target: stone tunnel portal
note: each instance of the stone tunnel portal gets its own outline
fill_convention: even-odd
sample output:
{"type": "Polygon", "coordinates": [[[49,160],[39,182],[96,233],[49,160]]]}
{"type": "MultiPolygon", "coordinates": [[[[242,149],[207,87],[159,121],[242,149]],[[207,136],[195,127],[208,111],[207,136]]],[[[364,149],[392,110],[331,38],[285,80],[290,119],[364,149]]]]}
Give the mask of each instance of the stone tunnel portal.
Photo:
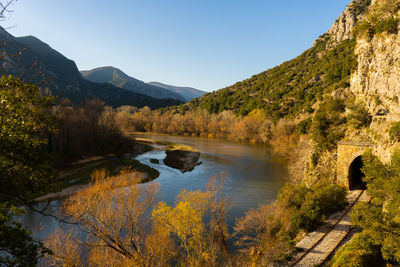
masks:
{"type": "Polygon", "coordinates": [[[337,166],[337,182],[345,187],[349,190],[353,190],[365,188],[365,184],[363,182],[363,175],[361,171],[362,166],[362,162],[361,155],[368,150],[372,148],[372,144],[365,142],[346,141],[342,141],[338,143],[337,166]]]}
{"type": "Polygon", "coordinates": [[[352,190],[361,190],[366,189],[366,184],[363,180],[364,178],[364,174],[363,174],[361,169],[363,166],[363,164],[361,156],[357,156],[352,162],[349,167],[348,174],[348,181],[349,189],[352,190]]]}

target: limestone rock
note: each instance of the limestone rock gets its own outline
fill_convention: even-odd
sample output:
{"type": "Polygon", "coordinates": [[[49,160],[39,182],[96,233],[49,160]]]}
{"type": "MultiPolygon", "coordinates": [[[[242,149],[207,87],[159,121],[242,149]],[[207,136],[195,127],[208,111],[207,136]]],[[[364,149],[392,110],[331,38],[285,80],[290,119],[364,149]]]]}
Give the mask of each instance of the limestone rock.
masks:
{"type": "Polygon", "coordinates": [[[356,52],[358,59],[358,67],[356,71],[352,76],[351,81],[351,91],[357,95],[362,95],[369,96],[369,104],[371,112],[378,113],[380,109],[390,109],[385,115],[389,113],[396,113],[400,114],[400,108],[398,102],[398,98],[400,94],[400,34],[389,34],[383,33],[377,35],[371,40],[359,39],[357,43],[356,52]],[[373,98],[379,98],[379,103],[374,104],[371,100],[373,98]]]}
{"type": "Polygon", "coordinates": [[[328,47],[333,47],[345,40],[353,38],[354,29],[358,21],[363,18],[367,9],[370,4],[370,0],[353,0],[346,8],[336,20],[332,26],[325,35],[324,35],[319,39],[329,38],[328,47]]]}

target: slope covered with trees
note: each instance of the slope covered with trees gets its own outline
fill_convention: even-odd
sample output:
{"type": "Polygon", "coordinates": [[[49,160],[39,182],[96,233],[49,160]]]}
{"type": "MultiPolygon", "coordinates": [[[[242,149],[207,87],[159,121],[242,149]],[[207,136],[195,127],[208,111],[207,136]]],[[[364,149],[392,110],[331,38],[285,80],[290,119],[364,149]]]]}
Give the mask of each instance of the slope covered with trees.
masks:
{"type": "Polygon", "coordinates": [[[353,24],[347,25],[346,19],[355,24],[365,15],[371,2],[370,0],[356,0],[351,2],[345,11],[329,31],[318,38],[312,47],[299,56],[280,65],[233,85],[202,96],[174,109],[181,112],[198,108],[207,110],[212,113],[219,113],[225,110],[231,110],[240,115],[245,115],[256,109],[264,109],[275,120],[284,117],[294,117],[302,113],[312,113],[316,103],[322,99],[324,94],[340,89],[348,88],[350,84],[350,76],[357,66],[357,58],[354,52],[356,43],[352,30],[353,24]],[[339,41],[336,35],[339,28],[341,32],[341,37],[339,41]]]}
{"type": "Polygon", "coordinates": [[[321,99],[324,93],[329,93],[339,88],[345,88],[349,86],[351,72],[356,68],[357,62],[354,52],[355,44],[355,40],[348,40],[344,41],[332,50],[327,50],[328,36],[324,39],[318,40],[314,46],[295,59],[286,62],[281,65],[226,88],[205,95],[179,107],[180,110],[193,109],[197,107],[207,110],[212,113],[218,113],[224,110],[232,110],[237,114],[245,115],[257,108],[263,109],[270,114],[276,119],[287,116],[295,116],[302,112],[313,112],[312,106],[321,99]]]}

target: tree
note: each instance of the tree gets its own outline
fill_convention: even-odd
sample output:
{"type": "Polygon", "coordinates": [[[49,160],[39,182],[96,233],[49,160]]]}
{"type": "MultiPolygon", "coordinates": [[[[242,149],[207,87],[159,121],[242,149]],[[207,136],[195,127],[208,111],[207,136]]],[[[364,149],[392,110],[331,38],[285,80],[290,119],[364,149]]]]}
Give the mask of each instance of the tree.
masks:
{"type": "Polygon", "coordinates": [[[187,265],[205,264],[212,267],[225,260],[230,262],[227,244],[227,229],[224,221],[225,211],[222,191],[219,191],[221,184],[214,182],[210,183],[208,188],[205,192],[195,191],[182,191],[177,197],[175,206],[171,207],[162,202],[153,207],[158,189],[158,183],[137,184],[140,180],[139,174],[124,169],[118,176],[107,176],[105,170],[95,172],[92,176],[92,185],[85,190],[69,198],[64,207],[72,222],[79,227],[80,233],[67,229],[53,233],[44,243],[55,253],[45,258],[48,265],[67,266],[165,266],[169,263],[187,265]],[[86,241],[79,235],[83,231],[86,235],[86,241]],[[86,258],[80,257],[82,253],[87,254],[86,258]],[[152,207],[154,212],[149,213],[152,207]]]}
{"type": "Polygon", "coordinates": [[[0,208],[0,262],[30,266],[37,262],[42,245],[30,237],[29,232],[22,228],[16,217],[21,214],[21,210],[14,207],[14,205],[24,203],[35,195],[47,192],[53,188],[54,171],[51,164],[50,157],[46,149],[47,139],[50,132],[54,131],[53,127],[55,119],[50,112],[54,99],[40,94],[38,87],[24,83],[16,78],[2,76],[0,80],[0,196],[2,200],[0,208]]]}
{"type": "Polygon", "coordinates": [[[337,142],[344,136],[343,130],[339,126],[345,122],[345,119],[342,114],[345,110],[345,105],[343,100],[334,98],[329,95],[319,106],[318,110],[315,112],[311,127],[311,131],[313,140],[317,143],[318,148],[322,151],[331,149],[336,146],[337,142]]]}
{"type": "Polygon", "coordinates": [[[53,98],[40,95],[39,90],[36,86],[30,85],[22,82],[18,79],[10,76],[6,77],[2,76],[0,80],[0,172],[1,181],[0,194],[22,199],[26,199],[33,194],[44,193],[48,191],[54,175],[54,171],[51,165],[50,157],[46,149],[49,133],[55,130],[54,127],[55,118],[51,115],[50,110],[53,104],[53,98]]]}
{"type": "Polygon", "coordinates": [[[48,252],[41,243],[35,240],[30,236],[29,232],[24,229],[18,219],[21,214],[22,210],[4,203],[0,203],[0,252],[2,253],[0,257],[0,266],[35,266],[39,257],[43,256],[43,253],[48,252]]]}
{"type": "Polygon", "coordinates": [[[336,253],[330,264],[331,267],[350,266],[348,267],[377,266],[381,266],[381,260],[382,260],[380,256],[379,247],[374,244],[372,238],[364,233],[358,233],[352,240],[336,253]]]}
{"type": "Polygon", "coordinates": [[[369,203],[362,202],[357,205],[352,215],[352,223],[364,230],[363,231],[364,234],[369,236],[374,246],[379,246],[383,259],[396,264],[400,263],[400,195],[400,151],[396,151],[392,156],[391,162],[387,164],[383,163],[369,151],[363,155],[363,162],[364,166],[362,170],[365,176],[364,180],[367,184],[367,192],[371,199],[369,203]]]}
{"type": "Polygon", "coordinates": [[[226,265],[231,265],[230,256],[227,245],[227,229],[224,219],[226,214],[226,209],[222,193],[223,191],[223,177],[219,183],[216,176],[211,178],[207,191],[181,191],[176,198],[176,202],[174,207],[169,206],[163,202],[159,202],[153,211],[152,215],[154,226],[162,232],[170,235],[171,240],[177,240],[176,244],[178,255],[183,261],[183,266],[215,266],[222,261],[226,265]]]}
{"type": "MultiPolygon", "coordinates": [[[[156,197],[159,185],[155,183],[148,183],[141,186],[137,185],[142,179],[139,174],[126,169],[117,176],[108,176],[105,170],[95,171],[92,175],[92,183],[90,187],[70,197],[64,204],[64,209],[71,218],[72,223],[78,226],[81,231],[87,233],[87,238],[81,242],[76,242],[77,238],[76,233],[66,231],[54,233],[45,243],[54,252],[54,256],[47,257],[50,263],[64,264],[83,265],[100,266],[106,263],[110,266],[120,265],[135,266],[152,265],[151,262],[161,259],[150,256],[147,249],[146,242],[146,227],[149,223],[148,212],[156,197]],[[83,247],[88,255],[85,259],[79,258],[83,247]],[[56,240],[65,240],[62,244],[56,240]]],[[[164,251],[160,255],[168,255],[168,239],[163,238],[164,244],[157,244],[158,248],[164,251]]]]}

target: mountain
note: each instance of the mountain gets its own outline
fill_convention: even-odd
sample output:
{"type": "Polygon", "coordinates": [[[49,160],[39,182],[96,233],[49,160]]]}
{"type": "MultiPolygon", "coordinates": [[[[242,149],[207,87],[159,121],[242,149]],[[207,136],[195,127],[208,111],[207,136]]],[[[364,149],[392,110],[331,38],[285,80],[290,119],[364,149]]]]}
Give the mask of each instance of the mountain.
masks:
{"type": "Polygon", "coordinates": [[[143,82],[127,75],[119,69],[109,66],[107,67],[101,67],[91,70],[81,71],[82,76],[86,79],[92,82],[101,83],[108,83],[120,88],[130,91],[138,93],[147,95],[155,98],[162,99],[175,99],[183,102],[187,102],[185,98],[179,94],[169,90],[149,84],[143,82]]]}
{"type": "Polygon", "coordinates": [[[185,110],[199,108],[205,109],[213,113],[217,113],[227,110],[231,110],[238,114],[245,115],[258,108],[263,109],[275,119],[289,116],[294,117],[302,113],[312,112],[315,105],[322,98],[325,93],[330,93],[350,86],[350,77],[357,67],[357,58],[355,54],[356,40],[352,33],[358,21],[362,19],[372,0],[355,0],[348,5],[345,11],[335,22],[330,30],[318,38],[312,47],[297,57],[278,66],[258,74],[250,78],[225,88],[206,94],[199,98],[194,99],[178,108],[185,110]]]}
{"type": "Polygon", "coordinates": [[[156,108],[179,104],[184,101],[173,99],[158,99],[145,95],[118,88],[110,84],[104,84],[94,83],[83,79],[74,61],[67,58],[34,36],[14,37],[1,27],[0,29],[0,55],[2,59],[0,69],[2,75],[13,75],[19,77],[26,82],[38,84],[39,86],[49,88],[58,100],[66,97],[76,103],[83,103],[87,99],[99,98],[107,104],[112,106],[131,105],[139,107],[148,106],[152,108],[156,108]]]}
{"type": "Polygon", "coordinates": [[[147,84],[149,84],[166,89],[179,94],[184,97],[186,101],[190,101],[191,99],[200,97],[206,93],[206,92],[190,87],[181,87],[169,85],[157,82],[150,82],[147,84]]]}

